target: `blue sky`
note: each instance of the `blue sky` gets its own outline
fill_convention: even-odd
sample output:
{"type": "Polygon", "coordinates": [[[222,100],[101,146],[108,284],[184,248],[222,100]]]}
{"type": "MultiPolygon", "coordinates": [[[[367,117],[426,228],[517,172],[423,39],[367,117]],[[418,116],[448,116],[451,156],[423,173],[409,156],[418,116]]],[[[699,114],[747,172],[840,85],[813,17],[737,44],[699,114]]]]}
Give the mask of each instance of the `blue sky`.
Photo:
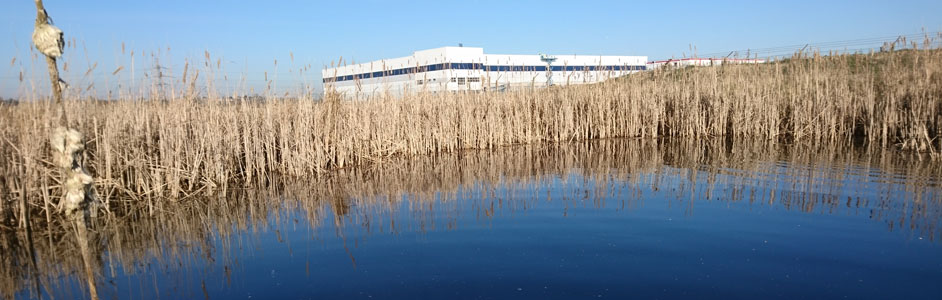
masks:
{"type": "MultiPolygon", "coordinates": [[[[214,73],[217,80],[227,77],[231,86],[238,85],[238,76],[246,75],[246,84],[258,91],[265,88],[265,73],[276,82],[276,91],[296,89],[302,82],[319,83],[320,69],[343,56],[346,61],[364,61],[409,55],[412,51],[461,44],[486,48],[487,53],[532,54],[538,53],[573,54],[645,55],[652,59],[691,55],[691,45],[701,54],[770,47],[890,36],[942,30],[942,1],[729,1],[642,1],[421,1],[97,1],[45,0],[47,9],[68,39],[76,39],[79,49],[68,49],[65,55],[71,70],[63,76],[74,85],[86,86],[95,82],[94,90],[114,89],[119,82],[130,82],[128,51],[137,51],[135,78],[139,83],[153,60],[148,54],[160,51],[161,65],[179,81],[185,59],[201,62],[207,50],[215,61],[220,58],[221,69],[214,73]],[[303,79],[296,70],[306,65],[313,67],[303,79]],[[90,64],[99,64],[88,77],[82,77],[90,64]],[[121,65],[125,70],[111,75],[121,65]]],[[[44,62],[32,56],[29,41],[35,15],[33,0],[3,0],[0,21],[0,64],[0,97],[19,97],[46,83],[44,62]],[[26,79],[19,83],[21,71],[26,79]]]]}

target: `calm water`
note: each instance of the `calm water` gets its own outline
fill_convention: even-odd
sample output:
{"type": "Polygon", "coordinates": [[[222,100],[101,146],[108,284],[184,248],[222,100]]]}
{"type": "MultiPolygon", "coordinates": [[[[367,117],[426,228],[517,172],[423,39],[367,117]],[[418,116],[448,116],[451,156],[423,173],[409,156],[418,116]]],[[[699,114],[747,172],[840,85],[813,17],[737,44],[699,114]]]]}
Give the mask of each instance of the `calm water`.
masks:
{"type": "Polygon", "coordinates": [[[763,143],[612,140],[559,146],[527,146],[389,161],[371,168],[351,169],[313,180],[271,181],[272,188],[235,191],[217,198],[164,203],[153,216],[145,213],[101,218],[85,239],[72,228],[40,230],[33,243],[37,253],[38,272],[29,267],[25,235],[8,233],[1,237],[0,287],[5,298],[43,297],[60,299],[89,298],[90,283],[102,299],[344,299],[693,298],[868,298],[883,299],[936,298],[942,295],[942,215],[941,164],[902,153],[846,147],[820,148],[763,143]],[[84,258],[76,243],[91,245],[84,258]]]}

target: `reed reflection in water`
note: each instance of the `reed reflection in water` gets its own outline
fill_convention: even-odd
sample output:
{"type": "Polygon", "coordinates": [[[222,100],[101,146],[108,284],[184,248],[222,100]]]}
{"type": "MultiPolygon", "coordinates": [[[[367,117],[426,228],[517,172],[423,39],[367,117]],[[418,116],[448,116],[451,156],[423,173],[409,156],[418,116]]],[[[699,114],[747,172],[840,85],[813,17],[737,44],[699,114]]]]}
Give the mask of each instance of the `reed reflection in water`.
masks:
{"type": "MultiPolygon", "coordinates": [[[[449,256],[470,251],[466,245],[509,248],[526,250],[530,244],[587,245],[589,237],[572,235],[578,228],[616,232],[630,232],[638,245],[669,253],[694,239],[673,226],[645,232],[650,222],[696,220],[713,227],[694,231],[727,241],[764,225],[745,222],[768,215],[772,223],[811,218],[819,224],[839,223],[860,228],[843,232],[810,232],[815,236],[833,234],[836,240],[869,239],[861,234],[881,236],[872,243],[920,243],[939,254],[939,227],[942,223],[941,164],[905,153],[840,146],[785,145],[763,141],[628,140],[620,139],[556,145],[533,145],[388,160],[367,168],[344,169],[310,180],[268,178],[269,187],[238,190],[213,198],[158,202],[153,216],[144,208],[99,217],[84,235],[66,221],[35,229],[30,243],[24,233],[0,229],[0,292],[4,299],[38,296],[72,299],[89,298],[89,285],[97,286],[97,296],[104,298],[242,298],[255,292],[254,298],[297,296],[297,288],[313,295],[370,294],[370,282],[335,287],[334,294],[317,289],[304,289],[315,283],[348,276],[371,279],[359,271],[421,268],[424,263],[453,264],[456,270],[477,270],[449,256]],[[422,261],[397,260],[394,251],[405,243],[411,251],[424,252],[422,261]],[[297,262],[304,261],[304,275],[288,279],[277,270],[286,266],[300,267],[297,262]],[[271,290],[271,282],[286,294],[257,294],[261,290],[271,290]],[[36,267],[31,266],[30,245],[36,250],[36,267]],[[619,229],[628,220],[641,227],[619,229]],[[676,245],[663,242],[674,233],[676,245]],[[85,255],[75,246],[89,245],[85,255]],[[876,223],[884,230],[870,230],[876,223]],[[344,253],[341,258],[326,252],[344,253]]],[[[488,295],[488,283],[514,280],[441,271],[436,278],[412,279],[424,285],[439,279],[452,280],[446,287],[470,295],[488,295]]],[[[514,255],[524,255],[510,250],[505,257],[486,258],[497,269],[514,255]]],[[[407,297],[424,287],[414,285],[386,295],[407,297]]],[[[715,287],[714,296],[750,294],[724,294],[724,281],[705,279],[715,287]]],[[[712,274],[717,278],[749,273],[730,265],[726,274],[712,274]]],[[[562,262],[518,266],[531,272],[562,262]]],[[[922,257],[929,265],[942,263],[942,256],[922,257]]],[[[561,250],[545,256],[578,259],[561,250]]],[[[510,279],[519,271],[503,270],[510,279]]],[[[590,296],[570,289],[575,297],[590,296]]],[[[592,278],[589,272],[574,280],[592,278]]]]}

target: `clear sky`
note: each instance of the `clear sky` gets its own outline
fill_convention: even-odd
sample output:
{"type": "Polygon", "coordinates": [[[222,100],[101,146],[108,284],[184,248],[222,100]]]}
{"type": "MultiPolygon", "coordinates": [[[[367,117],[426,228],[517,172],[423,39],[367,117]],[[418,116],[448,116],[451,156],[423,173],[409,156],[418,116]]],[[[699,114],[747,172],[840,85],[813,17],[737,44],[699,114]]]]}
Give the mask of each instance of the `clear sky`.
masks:
{"type": "MultiPolygon", "coordinates": [[[[75,39],[79,48],[67,48],[64,59],[70,66],[63,77],[74,86],[100,91],[114,88],[120,83],[130,83],[130,50],[136,51],[135,83],[141,81],[146,72],[154,70],[152,53],[160,58],[166,77],[180,80],[185,58],[202,63],[206,50],[222,68],[213,75],[235,87],[244,73],[246,85],[258,91],[265,88],[265,75],[276,80],[275,91],[295,90],[303,82],[320,85],[320,69],[343,56],[345,61],[364,61],[410,55],[415,50],[458,45],[483,47],[487,53],[526,54],[546,53],[562,54],[647,55],[650,59],[689,56],[693,45],[700,54],[901,35],[942,30],[942,1],[640,1],[324,1],[106,1],[44,0],[48,12],[70,40],[75,39]],[[308,64],[313,68],[302,77],[297,69],[308,64]],[[86,77],[86,70],[97,62],[97,67],[86,77]],[[111,75],[120,65],[124,69],[111,75]]],[[[46,84],[45,65],[30,49],[30,37],[36,12],[32,0],[1,0],[0,11],[0,57],[0,97],[23,97],[46,84]],[[19,83],[21,71],[26,79],[19,83]]]]}

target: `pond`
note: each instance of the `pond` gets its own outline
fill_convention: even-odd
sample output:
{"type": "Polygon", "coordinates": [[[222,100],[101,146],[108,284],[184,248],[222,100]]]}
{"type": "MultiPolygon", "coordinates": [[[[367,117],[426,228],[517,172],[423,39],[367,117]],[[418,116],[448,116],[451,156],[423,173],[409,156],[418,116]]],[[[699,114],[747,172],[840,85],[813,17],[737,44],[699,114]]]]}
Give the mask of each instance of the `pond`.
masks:
{"type": "Polygon", "coordinates": [[[154,209],[129,210],[124,215],[101,213],[84,236],[66,223],[59,229],[39,229],[30,240],[21,232],[6,232],[1,236],[0,289],[4,298],[90,299],[90,286],[100,299],[427,299],[750,298],[932,298],[942,294],[942,188],[942,163],[910,153],[856,146],[789,145],[764,141],[714,140],[705,141],[616,139],[553,145],[530,145],[420,157],[387,159],[369,167],[346,169],[312,179],[268,178],[266,187],[229,191],[216,197],[163,201],[154,209]],[[30,263],[29,246],[35,248],[36,264],[30,263]]]}

